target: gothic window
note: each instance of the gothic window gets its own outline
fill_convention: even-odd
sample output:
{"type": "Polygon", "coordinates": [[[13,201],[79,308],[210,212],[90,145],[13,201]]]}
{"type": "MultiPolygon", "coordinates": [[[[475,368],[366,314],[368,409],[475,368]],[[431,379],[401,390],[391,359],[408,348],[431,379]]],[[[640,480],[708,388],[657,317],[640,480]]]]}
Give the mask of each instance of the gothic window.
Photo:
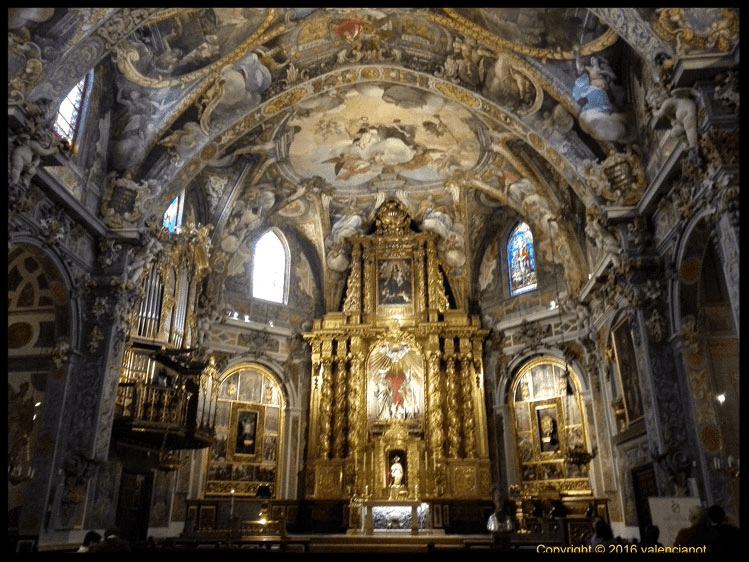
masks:
{"type": "Polygon", "coordinates": [[[185,194],[184,189],[173,201],[164,214],[163,221],[163,226],[171,232],[173,233],[177,228],[182,226],[182,222],[185,202],[185,194]]]}
{"type": "Polygon", "coordinates": [[[56,134],[67,141],[72,145],[85,115],[87,96],[93,77],[92,71],[84,76],[68,94],[60,105],[54,127],[56,134]]]}
{"type": "Polygon", "coordinates": [[[510,295],[515,296],[532,290],[537,287],[537,282],[535,258],[535,252],[532,233],[529,226],[522,221],[513,229],[508,238],[506,254],[509,275],[510,295]]]}
{"type": "Polygon", "coordinates": [[[563,362],[551,357],[541,357],[528,362],[520,369],[511,386],[509,399],[516,441],[517,460],[520,478],[524,487],[532,489],[549,485],[581,492],[589,490],[588,469],[585,459],[587,443],[582,407],[574,376],[563,362]]]}
{"type": "Polygon", "coordinates": [[[281,304],[285,303],[287,298],[289,267],[289,250],[282,236],[276,230],[269,230],[260,237],[255,245],[252,262],[252,290],[253,298],[265,300],[281,304]]]}

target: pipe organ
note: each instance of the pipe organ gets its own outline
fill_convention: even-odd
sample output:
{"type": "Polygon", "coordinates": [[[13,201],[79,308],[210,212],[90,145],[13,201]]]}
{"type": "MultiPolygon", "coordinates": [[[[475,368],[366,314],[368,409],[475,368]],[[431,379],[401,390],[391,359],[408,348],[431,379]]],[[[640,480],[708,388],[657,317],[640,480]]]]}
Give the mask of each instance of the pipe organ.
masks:
{"type": "Polygon", "coordinates": [[[479,320],[450,305],[450,290],[437,253],[438,234],[416,231],[406,210],[396,200],[383,204],[377,215],[375,233],[351,237],[351,261],[342,308],[315,321],[312,330],[304,335],[312,349],[309,435],[305,487],[305,496],[316,499],[362,498],[366,500],[490,499],[490,475],[483,382],[482,351],[486,331],[480,329],[479,320]]]}

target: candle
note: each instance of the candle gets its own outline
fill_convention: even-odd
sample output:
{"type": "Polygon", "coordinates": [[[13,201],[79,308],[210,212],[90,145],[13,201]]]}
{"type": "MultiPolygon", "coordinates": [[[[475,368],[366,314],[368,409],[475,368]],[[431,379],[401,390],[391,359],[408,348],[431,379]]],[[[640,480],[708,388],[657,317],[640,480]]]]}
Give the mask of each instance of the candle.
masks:
{"type": "Polygon", "coordinates": [[[234,512],[234,503],[235,499],[234,495],[235,491],[234,489],[231,489],[231,494],[230,513],[230,517],[233,518],[234,512]]]}

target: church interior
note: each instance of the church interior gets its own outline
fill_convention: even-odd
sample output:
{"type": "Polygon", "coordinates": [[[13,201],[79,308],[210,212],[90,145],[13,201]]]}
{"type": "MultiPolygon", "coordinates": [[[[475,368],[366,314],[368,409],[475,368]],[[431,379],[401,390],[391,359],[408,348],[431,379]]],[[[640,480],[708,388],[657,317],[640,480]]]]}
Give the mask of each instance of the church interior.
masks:
{"type": "Polygon", "coordinates": [[[139,549],[331,552],[534,549],[540,544],[576,547],[589,544],[594,519],[604,519],[624,545],[636,545],[648,525],[657,524],[667,546],[693,504],[723,506],[730,520],[739,523],[739,11],[735,8],[8,8],[8,539],[10,552],[75,551],[91,529],[108,536],[110,528],[139,549]]]}

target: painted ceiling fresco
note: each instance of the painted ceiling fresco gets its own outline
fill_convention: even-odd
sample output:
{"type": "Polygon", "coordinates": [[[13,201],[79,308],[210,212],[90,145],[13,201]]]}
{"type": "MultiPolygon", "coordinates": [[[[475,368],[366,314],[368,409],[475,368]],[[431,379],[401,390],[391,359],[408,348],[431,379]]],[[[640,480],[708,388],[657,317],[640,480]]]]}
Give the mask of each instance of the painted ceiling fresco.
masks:
{"type": "Polygon", "coordinates": [[[429,182],[443,180],[455,169],[468,170],[478,163],[480,145],[476,135],[469,127],[471,114],[457,103],[404,86],[381,84],[368,84],[338,93],[333,102],[330,96],[322,95],[308,105],[309,111],[303,115],[295,115],[287,126],[299,128],[289,148],[290,164],[301,178],[319,176],[335,187],[349,187],[362,185],[381,174],[398,174],[409,180],[429,182]]]}
{"type": "MultiPolygon", "coordinates": [[[[122,178],[107,197],[116,200],[117,185],[146,190],[148,205],[132,218],[142,221],[166,208],[183,189],[204,203],[199,221],[214,225],[215,270],[225,269],[238,288],[253,234],[272,224],[293,228],[314,250],[326,287],[326,300],[334,303],[346,265],[346,238],[371,227],[376,209],[387,199],[399,199],[419,227],[440,234],[440,254],[458,293],[466,296],[481,275],[483,255],[499,225],[523,219],[534,230],[539,258],[563,264],[567,283],[578,286],[586,279],[585,211],[596,206],[634,206],[642,195],[644,171],[637,168],[629,115],[638,87],[626,89],[621,81],[623,55],[654,65],[657,54],[696,49],[723,49],[734,40],[731,12],[724,9],[641,9],[624,11],[576,8],[227,8],[151,8],[126,36],[112,39],[107,87],[113,101],[111,122],[100,125],[111,140],[108,166],[122,178]],[[610,158],[623,160],[631,167],[623,190],[596,176],[595,167],[610,158]],[[647,26],[647,40],[639,43],[638,26],[647,26]],[[626,44],[616,32],[631,32],[626,44]]],[[[13,10],[9,30],[28,24],[47,26],[46,37],[87,37],[87,23],[111,15],[108,8],[13,10]]],[[[39,41],[42,58],[55,47],[55,41],[39,41]]],[[[104,221],[112,220],[118,213],[108,212],[104,201],[104,221]]]]}

